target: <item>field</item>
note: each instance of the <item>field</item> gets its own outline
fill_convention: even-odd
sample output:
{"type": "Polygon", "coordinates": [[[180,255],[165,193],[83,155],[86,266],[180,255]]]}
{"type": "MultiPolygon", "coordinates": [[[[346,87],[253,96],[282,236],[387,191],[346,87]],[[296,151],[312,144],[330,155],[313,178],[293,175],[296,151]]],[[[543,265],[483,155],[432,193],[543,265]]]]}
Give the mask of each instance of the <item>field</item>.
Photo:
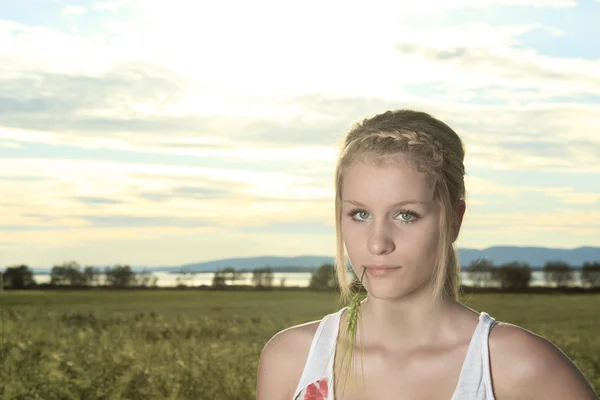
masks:
{"type": "MultiPolygon", "coordinates": [[[[257,363],[263,346],[274,333],[289,326],[318,319],[340,308],[336,294],[286,290],[257,291],[141,290],[137,291],[91,290],[87,291],[38,291],[4,292],[2,298],[2,315],[4,322],[2,365],[0,373],[0,399],[203,399],[218,400],[225,399],[246,400],[254,398],[257,363]]],[[[465,296],[463,302],[475,310],[487,312],[498,320],[514,323],[547,337],[561,348],[578,366],[592,383],[596,391],[600,392],[600,295],[478,294],[465,296]]]]}

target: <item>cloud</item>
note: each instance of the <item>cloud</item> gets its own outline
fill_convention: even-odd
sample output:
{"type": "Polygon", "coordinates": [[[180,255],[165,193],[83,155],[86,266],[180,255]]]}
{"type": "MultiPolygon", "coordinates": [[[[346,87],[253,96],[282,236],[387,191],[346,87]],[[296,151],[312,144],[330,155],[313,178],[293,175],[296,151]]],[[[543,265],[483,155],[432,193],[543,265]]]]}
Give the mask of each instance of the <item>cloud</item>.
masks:
{"type": "Polygon", "coordinates": [[[433,63],[429,68],[432,73],[428,77],[429,82],[448,92],[458,90],[462,92],[484,88],[495,90],[494,99],[516,102],[537,100],[542,101],[553,97],[579,94],[600,93],[600,79],[595,72],[600,66],[600,61],[550,57],[541,55],[532,49],[519,47],[519,36],[536,29],[547,29],[543,26],[533,25],[500,27],[477,23],[460,27],[416,28],[416,32],[407,32],[404,41],[396,43],[396,48],[401,56],[409,60],[414,57],[423,61],[433,63]],[[440,75],[446,75],[446,79],[440,79],[440,75]]]}
{"type": "Polygon", "coordinates": [[[112,1],[96,1],[93,5],[94,9],[107,11],[112,13],[116,13],[125,2],[125,1],[114,0],[112,1]]]}
{"type": "Polygon", "coordinates": [[[0,180],[0,188],[7,198],[18,198],[20,203],[12,205],[10,210],[4,210],[3,226],[38,226],[45,229],[61,227],[70,229],[130,222],[137,218],[142,223],[151,223],[168,227],[171,223],[179,227],[184,220],[199,221],[225,227],[248,227],[271,223],[282,220],[302,220],[307,213],[325,220],[332,193],[330,188],[322,188],[309,177],[281,172],[158,165],[75,160],[27,159],[6,160],[2,159],[0,163],[0,171],[8,164],[17,168],[17,175],[28,176],[34,171],[45,180],[40,182],[14,181],[7,182],[0,180]],[[30,214],[29,209],[40,210],[35,214],[30,214]]]}
{"type": "Polygon", "coordinates": [[[69,6],[65,6],[62,10],[62,14],[65,15],[77,15],[75,16],[86,14],[88,9],[82,6],[67,5],[69,6]]]}
{"type": "MultiPolygon", "coordinates": [[[[599,125],[598,105],[547,101],[583,93],[600,93],[600,81],[594,73],[600,66],[596,61],[559,59],[541,56],[530,50],[517,49],[518,36],[534,29],[546,29],[537,25],[502,27],[473,24],[459,27],[422,28],[407,26],[386,33],[379,45],[361,40],[350,46],[337,36],[310,37],[318,47],[312,57],[318,57],[323,52],[322,74],[309,69],[299,74],[304,65],[296,64],[279,70],[303,78],[289,79],[289,75],[273,75],[268,61],[273,59],[271,46],[258,41],[251,47],[258,53],[265,52],[265,58],[256,71],[251,64],[234,74],[218,74],[211,64],[195,66],[186,51],[186,65],[194,66],[196,73],[169,62],[167,57],[126,61],[127,46],[110,48],[104,42],[88,42],[82,60],[60,66],[61,72],[47,72],[47,63],[39,62],[23,71],[14,60],[8,62],[10,74],[0,83],[3,95],[0,101],[0,125],[6,127],[0,136],[16,144],[28,140],[85,147],[195,155],[245,153],[248,148],[263,149],[267,158],[278,153],[267,148],[306,146],[305,155],[332,148],[351,123],[369,114],[406,106],[427,110],[453,122],[467,140],[473,165],[487,165],[503,168],[521,168],[582,169],[580,158],[597,165],[596,139],[585,134],[599,125]],[[367,80],[352,80],[359,72],[373,68],[367,59],[348,63],[350,55],[361,49],[379,55],[378,74],[367,80]],[[541,150],[532,155],[532,149],[513,145],[524,138],[540,145],[541,150]],[[411,95],[411,88],[420,83],[428,85],[429,94],[411,95]],[[477,103],[492,98],[496,103],[490,106],[477,103]],[[559,146],[567,138],[570,144],[563,151],[559,146]],[[406,38],[399,45],[396,37],[406,38]],[[218,78],[227,75],[225,82],[218,78]]],[[[44,37],[52,35],[59,47],[80,48],[84,42],[80,39],[17,25],[8,25],[9,47],[18,54],[17,48],[32,54],[46,44],[44,37]],[[25,41],[16,32],[22,32],[31,40],[25,41]]],[[[206,55],[219,54],[220,67],[230,64],[220,50],[202,45],[206,55]]],[[[156,16],[156,9],[143,13],[146,28],[151,27],[156,16]]],[[[566,6],[566,2],[538,2],[537,6],[566,6]]],[[[288,57],[281,53],[274,65],[288,57]]],[[[472,4],[477,2],[458,2],[450,6],[472,4]]],[[[152,52],[158,55],[161,42],[152,52]]],[[[235,49],[244,44],[231,42],[235,49]]]]}
{"type": "MultiPolygon", "coordinates": [[[[102,71],[126,60],[143,61],[174,70],[191,78],[206,91],[254,97],[293,94],[300,95],[322,91],[338,96],[389,97],[403,95],[402,85],[425,81],[446,82],[453,72],[455,79],[468,75],[443,68],[436,57],[425,59],[403,57],[394,49],[400,37],[404,39],[403,45],[438,51],[445,48],[454,48],[480,61],[494,61],[493,56],[504,57],[502,65],[491,68],[497,75],[507,61],[523,59],[528,70],[535,71],[541,66],[546,75],[553,73],[543,65],[556,66],[555,75],[565,68],[576,73],[580,62],[556,64],[553,59],[539,57],[532,61],[533,53],[513,48],[518,44],[518,36],[535,29],[549,29],[538,24],[527,24],[520,26],[490,26],[483,24],[471,24],[463,26],[425,26],[418,20],[411,20],[410,16],[421,9],[442,14],[443,10],[472,5],[532,5],[548,7],[566,6],[573,3],[564,1],[542,2],[492,1],[420,2],[412,6],[388,4],[384,15],[375,4],[368,8],[346,7],[347,14],[343,20],[336,19],[335,30],[330,23],[340,10],[332,3],[325,6],[319,4],[320,13],[316,16],[309,6],[303,5],[297,8],[283,7],[277,3],[268,5],[280,18],[272,19],[259,15],[249,18],[259,8],[241,3],[236,5],[236,17],[230,14],[231,5],[181,2],[177,1],[155,1],[151,8],[144,2],[133,2],[132,20],[122,21],[127,25],[117,33],[90,38],[76,37],[45,29],[3,23],[7,58],[33,68],[73,73],[73,70],[102,71]],[[371,75],[369,80],[355,79],[373,68],[372,59],[377,59],[378,73],[371,75]],[[186,37],[194,37],[194,49],[172,45],[186,37]],[[311,21],[311,30],[305,30],[306,21],[311,21]],[[194,56],[193,51],[202,51],[202,57],[194,56]],[[237,50],[224,52],[225,48],[237,50]],[[357,30],[356,25],[366,29],[357,30]]],[[[505,84],[498,77],[488,83],[490,73],[475,69],[467,83],[505,84]]],[[[596,71],[597,63],[590,63],[585,69],[589,75],[596,71]]],[[[509,72],[503,79],[517,85],[509,72]]]]}
{"type": "Polygon", "coordinates": [[[514,0],[455,0],[451,1],[435,0],[427,0],[408,6],[409,10],[415,10],[415,9],[432,12],[439,12],[440,8],[451,9],[466,7],[487,7],[495,5],[511,6],[532,7],[557,8],[576,7],[578,3],[574,0],[532,0],[528,1],[514,0]]]}
{"type": "Polygon", "coordinates": [[[328,224],[321,221],[315,221],[311,220],[305,221],[280,221],[273,223],[250,227],[240,227],[237,232],[244,234],[283,234],[285,235],[294,234],[332,235],[335,231],[335,227],[332,223],[328,224]]]}
{"type": "Polygon", "coordinates": [[[122,34],[120,43],[138,56],[149,59],[191,76],[215,91],[240,93],[255,97],[263,95],[274,96],[294,93],[298,95],[322,91],[338,96],[388,97],[402,95],[401,85],[423,80],[447,80],[449,74],[438,68],[432,68],[431,63],[400,57],[393,47],[400,37],[414,44],[427,45],[425,39],[442,47],[463,45],[465,40],[494,48],[500,43],[507,45],[516,44],[514,37],[532,29],[532,24],[521,27],[486,27],[482,25],[438,28],[434,26],[420,27],[423,21],[410,16],[424,12],[442,13],[446,10],[473,5],[504,5],[573,6],[575,2],[529,2],[507,1],[420,2],[411,4],[375,3],[367,7],[345,7],[344,19],[337,18],[339,7],[336,3],[318,4],[319,13],[315,15],[310,5],[304,4],[298,7],[282,7],[279,3],[263,2],[264,7],[279,15],[277,19],[264,18],[256,13],[259,6],[196,3],[192,5],[178,1],[156,1],[151,9],[140,3],[134,9],[130,30],[122,34]],[[195,37],[195,48],[202,49],[203,57],[190,57],[189,52],[172,45],[182,37],[195,37]],[[375,67],[373,59],[377,59],[377,73],[371,72],[368,80],[356,79],[375,67]],[[224,52],[224,48],[236,49],[236,52],[224,52]],[[231,15],[231,7],[235,7],[237,15],[231,15]],[[150,48],[139,43],[153,43],[150,48]],[[311,29],[304,29],[309,20],[311,29]],[[334,30],[331,21],[336,21],[334,30]],[[242,59],[244,68],[239,68],[242,59]]]}
{"type": "Polygon", "coordinates": [[[3,68],[2,78],[6,80],[18,78],[24,74],[41,72],[46,73],[85,75],[100,74],[110,69],[115,65],[132,61],[131,54],[123,53],[122,49],[112,46],[110,38],[100,33],[88,35],[76,35],[63,32],[43,26],[31,26],[12,21],[0,20],[0,35],[3,45],[0,49],[0,61],[3,68]]]}
{"type": "Polygon", "coordinates": [[[7,148],[11,148],[16,149],[21,148],[21,144],[10,141],[0,141],[0,147],[7,148]]]}
{"type": "Polygon", "coordinates": [[[119,215],[113,216],[109,215],[99,216],[88,216],[82,215],[77,217],[89,222],[90,226],[97,227],[162,227],[166,226],[173,227],[190,227],[209,226],[214,225],[214,221],[206,221],[201,219],[187,218],[157,217],[147,217],[125,216],[119,215]]]}
{"type": "Polygon", "coordinates": [[[146,107],[150,113],[158,111],[165,105],[183,98],[186,83],[182,77],[150,64],[133,62],[118,65],[99,76],[78,74],[74,75],[44,72],[26,72],[0,80],[0,89],[3,95],[0,99],[0,111],[4,120],[10,117],[16,118],[21,115],[30,118],[40,115],[48,116],[54,113],[65,113],[84,114],[79,117],[98,118],[104,113],[133,117],[137,107],[141,108],[146,107]]]}
{"type": "Polygon", "coordinates": [[[563,80],[573,78],[565,71],[554,71],[547,67],[537,64],[524,62],[507,55],[495,54],[487,48],[461,47],[438,49],[423,46],[419,46],[409,43],[398,43],[397,48],[400,53],[409,55],[416,54],[433,61],[442,62],[452,62],[463,68],[474,69],[481,69],[489,73],[495,74],[509,78],[520,78],[525,79],[529,78],[558,79],[563,80]]]}
{"type": "Polygon", "coordinates": [[[42,182],[51,179],[50,177],[37,176],[33,175],[29,176],[25,175],[15,176],[9,176],[3,175],[5,176],[0,176],[0,181],[27,182],[42,182]]]}
{"type": "MultiPolygon", "coordinates": [[[[335,161],[337,145],[342,135],[351,124],[351,113],[366,102],[358,100],[354,105],[349,99],[320,103],[332,112],[332,120],[321,123],[317,120],[293,122],[288,126],[272,121],[236,121],[235,117],[193,118],[189,121],[156,117],[154,121],[134,121],[140,128],[132,131],[130,123],[123,124],[128,128],[120,127],[118,122],[100,124],[104,129],[94,129],[92,124],[84,137],[77,133],[86,126],[83,121],[70,121],[69,116],[60,121],[61,127],[52,128],[53,132],[25,131],[18,129],[0,129],[0,137],[15,143],[42,143],[75,146],[91,149],[108,149],[161,154],[174,154],[213,158],[238,164],[267,160],[271,162],[286,161],[289,165],[302,164],[311,169],[321,169],[319,165],[330,165],[335,161]],[[187,132],[180,136],[176,132],[187,132]],[[170,133],[169,139],[164,138],[170,133]]],[[[514,110],[507,107],[482,107],[456,106],[452,108],[413,104],[417,108],[430,112],[450,124],[463,139],[467,150],[467,167],[474,168],[485,166],[504,169],[538,169],[580,171],[597,171],[600,167],[600,138],[587,133],[600,128],[600,107],[594,105],[586,106],[548,105],[514,110]]],[[[387,103],[387,107],[376,110],[397,108],[400,104],[387,103]]],[[[24,123],[30,125],[44,123],[23,119],[24,123]]],[[[361,109],[364,116],[375,115],[368,113],[369,107],[361,109]]],[[[47,128],[53,127],[51,121],[42,119],[47,128]]]]}
{"type": "Polygon", "coordinates": [[[600,213],[592,211],[584,214],[578,211],[570,210],[567,209],[554,212],[542,211],[535,213],[512,212],[506,213],[489,213],[479,216],[472,216],[469,220],[469,226],[480,226],[489,229],[493,229],[500,228],[501,230],[522,229],[533,231],[552,231],[575,232],[581,229],[590,229],[600,232],[600,213]],[[568,220],[568,224],[564,222],[568,220]]]}
{"type": "Polygon", "coordinates": [[[143,191],[138,194],[141,198],[157,202],[166,201],[172,199],[182,199],[180,198],[189,199],[206,200],[231,199],[236,196],[236,191],[219,188],[203,187],[187,186],[176,186],[171,189],[155,191],[143,191]]]}
{"type": "Polygon", "coordinates": [[[123,202],[122,201],[114,199],[107,198],[101,197],[76,197],[75,199],[83,203],[90,204],[90,205],[97,204],[120,204],[123,202]]]}
{"type": "MultiPolygon", "coordinates": [[[[298,158],[317,156],[322,160],[332,155],[331,150],[351,124],[360,118],[388,109],[411,107],[429,111],[449,122],[465,139],[471,165],[510,169],[533,168],[579,170],[599,165],[598,139],[586,133],[600,127],[598,103],[584,104],[549,100],[585,93],[600,93],[600,82],[595,73],[600,66],[597,61],[559,59],[541,56],[529,50],[516,49],[518,36],[541,26],[494,27],[476,24],[460,27],[443,27],[412,30],[414,25],[387,34],[379,47],[359,41],[354,49],[343,45],[337,48],[338,53],[325,52],[324,65],[333,69],[316,75],[307,69],[310,82],[285,78],[284,86],[293,81],[303,90],[283,86],[272,94],[269,83],[278,87],[278,78],[262,80],[262,74],[272,75],[268,68],[261,68],[250,80],[242,70],[236,76],[245,81],[239,86],[228,75],[225,89],[209,66],[194,76],[164,60],[126,61],[124,48],[110,52],[106,44],[89,42],[82,59],[94,61],[86,65],[77,60],[69,73],[66,63],[56,71],[39,70],[48,63],[40,62],[22,71],[14,60],[6,63],[11,74],[1,81],[0,116],[0,137],[19,146],[25,141],[153,153],[232,156],[236,153],[247,159],[257,155],[268,158],[286,154],[275,149],[303,146],[305,150],[296,152],[298,158]],[[346,84],[360,69],[369,71],[372,65],[346,62],[345,55],[363,48],[381,55],[380,73],[367,81],[355,80],[356,86],[346,84]],[[428,85],[428,93],[415,95],[410,90],[420,83],[428,85]],[[254,94],[246,94],[245,83],[261,85],[246,88],[254,94]],[[492,98],[494,105],[478,104],[492,98]],[[345,56],[329,60],[332,54],[345,56]],[[399,45],[394,38],[405,37],[399,45]],[[339,77],[340,86],[331,87],[339,77]],[[110,55],[102,61],[96,59],[103,55],[110,55]],[[311,87],[319,87],[321,91],[309,91],[311,87]],[[395,44],[405,53],[395,51],[395,44]],[[540,144],[536,150],[530,144],[540,144]]],[[[8,26],[8,32],[23,31],[31,40],[25,43],[20,35],[10,34],[10,43],[31,53],[46,45],[43,38],[50,33],[21,26],[8,26]]],[[[50,32],[59,46],[82,48],[82,40],[50,32]]],[[[293,65],[292,69],[282,68],[292,74],[303,65],[293,65]]]]}
{"type": "Polygon", "coordinates": [[[575,192],[571,189],[559,192],[551,193],[549,195],[556,198],[558,202],[568,205],[592,205],[596,203],[600,203],[600,193],[587,193],[575,192]]]}

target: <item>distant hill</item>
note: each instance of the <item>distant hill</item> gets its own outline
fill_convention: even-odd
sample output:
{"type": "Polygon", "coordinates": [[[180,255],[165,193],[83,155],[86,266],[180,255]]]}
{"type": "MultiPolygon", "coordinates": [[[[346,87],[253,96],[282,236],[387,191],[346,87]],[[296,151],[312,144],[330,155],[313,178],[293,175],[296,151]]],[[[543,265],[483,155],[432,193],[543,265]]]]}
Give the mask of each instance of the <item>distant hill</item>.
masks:
{"type": "MultiPolygon", "coordinates": [[[[498,265],[515,261],[524,262],[535,268],[542,267],[548,261],[563,261],[578,269],[585,262],[600,262],[600,247],[582,247],[570,249],[562,249],[539,247],[495,246],[484,249],[459,249],[460,264],[465,267],[475,260],[487,259],[498,265]]],[[[192,272],[214,272],[231,266],[237,270],[252,270],[256,268],[271,267],[277,272],[297,272],[310,271],[325,263],[333,263],[333,257],[329,256],[303,255],[290,257],[272,256],[228,258],[176,266],[132,266],[133,270],[137,272],[147,271],[166,272],[172,272],[184,270],[192,272]]],[[[37,267],[31,269],[36,273],[50,273],[50,268],[37,267]]]]}
{"type": "Polygon", "coordinates": [[[298,256],[290,257],[268,256],[261,257],[241,258],[230,258],[198,263],[183,265],[175,269],[184,269],[191,272],[214,272],[231,266],[237,270],[245,269],[250,270],[257,268],[269,267],[278,272],[300,272],[313,269],[325,263],[333,263],[333,257],[323,256],[298,256]]]}

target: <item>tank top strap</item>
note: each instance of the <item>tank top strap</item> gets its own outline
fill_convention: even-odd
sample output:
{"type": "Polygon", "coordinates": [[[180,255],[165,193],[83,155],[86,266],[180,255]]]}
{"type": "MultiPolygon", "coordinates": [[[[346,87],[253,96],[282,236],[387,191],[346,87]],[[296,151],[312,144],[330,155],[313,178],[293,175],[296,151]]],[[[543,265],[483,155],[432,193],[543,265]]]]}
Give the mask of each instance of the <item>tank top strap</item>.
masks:
{"type": "Polygon", "coordinates": [[[489,348],[489,335],[493,327],[496,323],[496,320],[488,314],[482,311],[480,318],[482,319],[483,325],[481,329],[481,336],[479,340],[481,346],[481,350],[483,379],[485,383],[486,397],[487,400],[494,400],[494,396],[493,391],[491,375],[490,357],[489,348]]]}
{"type": "Polygon", "coordinates": [[[329,386],[327,381],[331,378],[333,371],[333,356],[335,351],[340,319],[343,311],[347,306],[338,311],[324,316],[321,320],[313,337],[305,365],[299,382],[292,398],[293,400],[297,399],[298,395],[310,385],[319,382],[325,382],[325,386],[329,386]]]}
{"type": "Polygon", "coordinates": [[[497,321],[485,312],[481,312],[479,316],[479,322],[474,332],[465,357],[455,392],[451,400],[494,400],[490,370],[489,353],[489,334],[493,326],[497,321]]]}

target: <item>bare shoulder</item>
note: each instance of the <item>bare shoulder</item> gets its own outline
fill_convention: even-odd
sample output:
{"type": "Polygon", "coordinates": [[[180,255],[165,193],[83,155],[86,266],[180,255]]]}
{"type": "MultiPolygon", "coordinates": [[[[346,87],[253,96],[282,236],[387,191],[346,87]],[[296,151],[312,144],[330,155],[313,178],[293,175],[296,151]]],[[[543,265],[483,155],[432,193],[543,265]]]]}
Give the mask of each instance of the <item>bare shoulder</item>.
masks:
{"type": "Polygon", "coordinates": [[[590,400],[598,399],[592,387],[581,372],[569,358],[555,345],[545,338],[518,326],[498,321],[490,333],[489,340],[491,372],[496,400],[522,399],[540,399],[551,400],[555,399],[590,400]]]}
{"type": "Polygon", "coordinates": [[[292,398],[294,391],[303,371],[314,335],[320,322],[318,320],[285,329],[275,334],[265,345],[262,351],[258,367],[256,394],[256,400],[288,400],[292,398]]]}

